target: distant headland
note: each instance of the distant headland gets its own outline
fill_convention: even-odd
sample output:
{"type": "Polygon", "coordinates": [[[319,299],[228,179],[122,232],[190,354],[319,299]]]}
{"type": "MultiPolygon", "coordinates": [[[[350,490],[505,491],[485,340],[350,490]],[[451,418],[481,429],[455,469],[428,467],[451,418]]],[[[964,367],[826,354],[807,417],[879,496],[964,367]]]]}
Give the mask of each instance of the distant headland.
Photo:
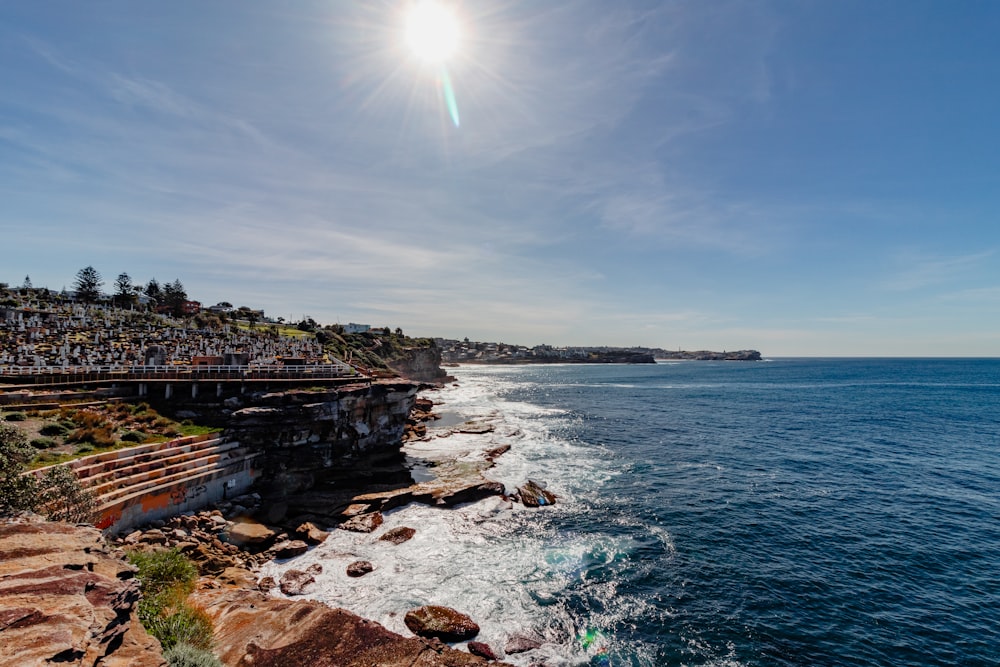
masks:
{"type": "Polygon", "coordinates": [[[722,351],[673,351],[660,348],[630,347],[626,348],[610,347],[555,347],[548,345],[529,347],[511,344],[463,340],[435,339],[444,363],[503,364],[570,363],[617,363],[652,364],[659,360],[761,361],[761,353],[756,350],[722,351]]]}

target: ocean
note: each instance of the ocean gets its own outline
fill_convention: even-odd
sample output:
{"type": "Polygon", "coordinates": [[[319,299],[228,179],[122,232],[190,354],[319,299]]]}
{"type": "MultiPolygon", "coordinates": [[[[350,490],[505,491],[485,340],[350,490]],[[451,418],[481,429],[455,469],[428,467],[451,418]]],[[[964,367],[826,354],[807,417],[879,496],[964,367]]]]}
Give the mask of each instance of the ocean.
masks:
{"type": "Polygon", "coordinates": [[[291,561],[266,566],[264,575],[320,561],[325,568],[309,597],[359,613],[405,635],[404,611],[423,604],[444,604],[470,615],[483,627],[478,638],[501,652],[514,635],[532,637],[540,647],[504,658],[515,665],[924,666],[1000,665],[1000,360],[852,359],[777,359],[760,362],[687,362],[627,365],[466,366],[452,370],[459,383],[428,394],[443,417],[432,436],[467,418],[488,421],[493,433],[452,435],[406,446],[417,478],[431,474],[440,459],[474,460],[500,443],[513,446],[487,475],[512,489],[531,477],[559,496],[556,506],[529,509],[494,498],[448,510],[415,505],[387,512],[384,527],[373,536],[336,531],[326,543],[291,561]],[[414,539],[397,546],[375,540],[381,531],[404,524],[418,529],[414,539]],[[370,559],[376,571],[357,580],[343,576],[347,562],[370,559]]]}

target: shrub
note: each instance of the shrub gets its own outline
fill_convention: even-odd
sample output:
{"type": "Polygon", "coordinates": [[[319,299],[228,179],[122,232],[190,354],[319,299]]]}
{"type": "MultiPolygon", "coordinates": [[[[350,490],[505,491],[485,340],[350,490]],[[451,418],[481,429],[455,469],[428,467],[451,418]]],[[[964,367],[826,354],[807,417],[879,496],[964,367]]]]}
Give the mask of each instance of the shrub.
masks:
{"type": "Polygon", "coordinates": [[[49,449],[58,445],[58,442],[52,438],[43,436],[31,440],[30,445],[37,449],[49,449]]]}
{"type": "Polygon", "coordinates": [[[57,437],[66,435],[71,430],[62,423],[49,423],[42,426],[39,432],[44,436],[55,436],[57,437]]]}
{"type": "Polygon", "coordinates": [[[66,466],[56,466],[46,471],[39,484],[38,505],[49,520],[73,523],[93,523],[96,517],[97,502],[96,497],[92,492],[82,487],[74,471],[66,466]]]}
{"type": "Polygon", "coordinates": [[[28,445],[26,434],[19,427],[0,422],[0,516],[10,515],[20,511],[34,509],[34,499],[37,492],[37,481],[34,477],[20,475],[24,467],[34,456],[35,450],[28,445]]]}
{"type": "Polygon", "coordinates": [[[84,443],[77,447],[75,451],[76,454],[87,454],[91,453],[95,451],[95,445],[88,443],[84,443]]]}
{"type": "Polygon", "coordinates": [[[12,422],[19,422],[27,420],[27,415],[22,412],[13,412],[7,413],[4,417],[5,421],[12,422]]]}
{"type": "Polygon", "coordinates": [[[150,552],[134,551],[128,554],[128,560],[139,569],[137,575],[143,596],[138,607],[139,619],[148,632],[158,639],[166,650],[182,643],[205,649],[210,648],[212,640],[212,622],[204,611],[183,602],[193,589],[198,573],[196,567],[176,549],[171,550],[150,552]]]}
{"type": "Polygon", "coordinates": [[[163,653],[165,659],[171,667],[224,667],[222,662],[218,658],[208,651],[185,643],[178,643],[163,653]]]}
{"type": "Polygon", "coordinates": [[[206,650],[212,647],[213,633],[211,620],[203,610],[181,603],[175,612],[158,617],[147,630],[160,641],[163,647],[168,649],[182,643],[206,650]]]}
{"type": "Polygon", "coordinates": [[[144,441],[146,437],[144,433],[136,431],[129,431],[121,436],[121,440],[128,443],[140,443],[144,441]]]}

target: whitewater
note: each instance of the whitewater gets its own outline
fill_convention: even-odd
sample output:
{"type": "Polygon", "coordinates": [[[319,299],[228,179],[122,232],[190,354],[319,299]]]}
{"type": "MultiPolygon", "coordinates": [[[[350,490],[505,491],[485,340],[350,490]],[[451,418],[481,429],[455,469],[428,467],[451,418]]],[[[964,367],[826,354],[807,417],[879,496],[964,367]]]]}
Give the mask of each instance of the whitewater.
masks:
{"type": "Polygon", "coordinates": [[[429,427],[429,438],[404,447],[415,481],[428,478],[447,461],[479,462],[486,450],[511,445],[485,476],[512,491],[528,479],[544,482],[559,498],[555,506],[530,509],[497,497],[447,510],[414,504],[385,513],[385,523],[373,535],[334,530],[327,542],[292,560],[265,565],[262,577],[320,562],[324,570],[306,596],[351,611],[406,636],[405,611],[424,604],[444,605],[469,615],[482,627],[478,638],[499,653],[517,636],[533,638],[540,648],[502,657],[514,665],[721,665],[996,665],[1000,633],[1000,417],[1000,362],[993,360],[775,360],[770,363],[685,362],[644,366],[467,366],[453,370],[458,382],[427,394],[443,418],[429,427]],[[377,540],[381,533],[401,525],[417,529],[413,539],[398,545],[377,540]],[[492,432],[443,434],[466,420],[492,425],[492,432]],[[344,575],[348,563],[369,560],[375,571],[355,580],[344,575]]]}

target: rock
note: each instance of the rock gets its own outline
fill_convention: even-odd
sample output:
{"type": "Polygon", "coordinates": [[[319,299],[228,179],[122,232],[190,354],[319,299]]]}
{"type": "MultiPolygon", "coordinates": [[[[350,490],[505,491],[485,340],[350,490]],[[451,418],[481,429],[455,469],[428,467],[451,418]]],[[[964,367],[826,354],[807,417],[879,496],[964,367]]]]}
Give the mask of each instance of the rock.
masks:
{"type": "Polygon", "coordinates": [[[525,484],[518,488],[518,490],[522,503],[527,507],[536,507],[555,504],[556,496],[542,487],[539,483],[529,479],[525,484]]]}
{"type": "Polygon", "coordinates": [[[0,665],[15,667],[60,663],[82,667],[167,667],[158,642],[147,634],[138,621],[136,608],[140,598],[139,587],[132,567],[110,553],[98,529],[52,522],[20,521],[0,524],[0,661],[0,665]]]}
{"type": "Polygon", "coordinates": [[[319,563],[312,563],[306,568],[306,572],[316,575],[323,573],[323,566],[319,563]]]}
{"type": "Polygon", "coordinates": [[[240,567],[226,567],[222,573],[216,576],[216,580],[228,585],[235,586],[240,588],[247,589],[254,587],[254,578],[252,573],[245,569],[240,567]]]}
{"type": "Polygon", "coordinates": [[[360,560],[354,562],[347,566],[346,572],[349,577],[360,577],[373,571],[373,567],[372,562],[360,560]]]}
{"type": "Polygon", "coordinates": [[[321,530],[314,524],[310,522],[305,522],[298,526],[295,531],[296,536],[305,541],[309,544],[314,545],[322,544],[329,536],[329,532],[321,530]]]}
{"type": "Polygon", "coordinates": [[[448,489],[444,492],[436,494],[438,503],[448,506],[453,506],[459,504],[478,501],[491,496],[503,495],[505,490],[504,485],[498,482],[487,481],[479,483],[462,485],[456,488],[448,489]]]}
{"type": "Polygon", "coordinates": [[[383,523],[383,517],[381,512],[375,512],[364,514],[360,514],[349,519],[338,526],[338,528],[354,532],[371,533],[383,523]]]}
{"type": "Polygon", "coordinates": [[[468,651],[474,655],[485,658],[488,660],[498,660],[499,658],[488,644],[472,641],[467,644],[468,651]]]}
{"type": "Polygon", "coordinates": [[[514,654],[521,653],[536,649],[542,645],[542,641],[534,638],[521,635],[513,635],[508,641],[504,649],[507,654],[514,654]]]}
{"type": "Polygon", "coordinates": [[[283,574],[279,583],[280,590],[286,595],[291,596],[303,594],[307,586],[315,581],[315,577],[310,573],[294,569],[290,569],[283,574]]]}
{"type": "Polygon", "coordinates": [[[139,543],[156,544],[164,544],[166,541],[166,536],[160,529],[151,529],[144,532],[139,539],[139,543]]]}
{"type": "Polygon", "coordinates": [[[271,553],[275,559],[285,559],[295,557],[304,553],[308,550],[308,546],[304,541],[298,540],[294,540],[280,543],[271,548],[271,553]]]}
{"type": "Polygon", "coordinates": [[[261,578],[257,584],[257,588],[261,591],[267,593],[278,585],[274,578],[270,576],[266,576],[261,578]]]}
{"type": "Polygon", "coordinates": [[[424,637],[434,637],[449,642],[465,641],[477,635],[480,629],[478,625],[468,616],[448,607],[433,605],[427,605],[408,611],[404,618],[404,623],[414,634],[424,637]]]}
{"type": "Polygon", "coordinates": [[[506,444],[495,448],[485,451],[485,456],[486,460],[491,462],[511,449],[511,445],[506,444]]]}
{"type": "MultiPolygon", "coordinates": [[[[215,629],[215,652],[225,665],[253,665],[257,667],[290,667],[304,665],[315,667],[483,667],[486,663],[483,658],[445,646],[437,650],[418,638],[400,636],[371,621],[363,619],[344,610],[331,608],[319,602],[268,597],[258,592],[219,589],[197,591],[191,602],[204,609],[213,621],[215,629]]],[[[511,667],[502,663],[490,663],[499,667],[511,667]]]]}
{"type": "Polygon", "coordinates": [[[412,538],[416,531],[415,529],[406,526],[394,528],[388,531],[380,537],[380,541],[387,541],[397,545],[402,543],[412,538]]]}
{"type": "Polygon", "coordinates": [[[266,526],[258,522],[247,519],[234,523],[228,532],[228,541],[241,548],[252,547],[263,548],[272,541],[275,536],[275,532],[266,526]]]}

